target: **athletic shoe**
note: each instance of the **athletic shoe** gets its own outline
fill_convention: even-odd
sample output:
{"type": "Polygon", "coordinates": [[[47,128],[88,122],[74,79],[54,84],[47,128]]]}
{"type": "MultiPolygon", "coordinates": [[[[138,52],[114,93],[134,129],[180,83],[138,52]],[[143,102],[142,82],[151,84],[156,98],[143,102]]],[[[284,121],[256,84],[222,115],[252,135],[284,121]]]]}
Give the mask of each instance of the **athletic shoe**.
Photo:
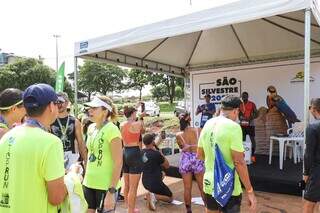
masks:
{"type": "Polygon", "coordinates": [[[154,194],[149,192],[149,194],[148,192],[146,196],[147,200],[147,205],[150,210],[155,211],[156,209],[156,204],[155,206],[156,202],[156,199],[154,194]]]}
{"type": "Polygon", "coordinates": [[[124,196],[120,194],[118,194],[117,202],[118,201],[124,201],[124,196]]]}

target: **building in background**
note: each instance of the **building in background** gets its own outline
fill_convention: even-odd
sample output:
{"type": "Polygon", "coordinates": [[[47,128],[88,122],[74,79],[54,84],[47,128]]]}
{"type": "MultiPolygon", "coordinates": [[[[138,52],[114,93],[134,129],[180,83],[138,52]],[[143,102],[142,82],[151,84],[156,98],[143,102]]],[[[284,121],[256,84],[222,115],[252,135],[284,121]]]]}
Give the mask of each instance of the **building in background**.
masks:
{"type": "Polygon", "coordinates": [[[0,66],[2,66],[8,64],[14,63],[18,58],[21,58],[17,56],[16,57],[13,53],[9,53],[1,52],[1,48],[0,51],[0,66]]]}

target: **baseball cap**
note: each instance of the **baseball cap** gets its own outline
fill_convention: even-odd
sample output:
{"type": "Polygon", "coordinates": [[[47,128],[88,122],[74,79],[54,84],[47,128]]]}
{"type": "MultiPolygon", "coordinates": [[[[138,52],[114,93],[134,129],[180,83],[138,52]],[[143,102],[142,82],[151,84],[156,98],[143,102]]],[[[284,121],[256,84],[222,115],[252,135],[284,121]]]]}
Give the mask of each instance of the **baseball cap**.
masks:
{"type": "Polygon", "coordinates": [[[63,92],[58,92],[57,94],[59,102],[60,100],[64,100],[62,101],[60,102],[63,102],[69,101],[69,98],[67,93],[63,92]]]}
{"type": "Polygon", "coordinates": [[[23,96],[23,98],[24,106],[28,108],[44,106],[50,103],[51,102],[56,102],[58,99],[57,95],[54,90],[50,85],[46,84],[35,84],[30,86],[24,91],[23,96]]]}
{"type": "Polygon", "coordinates": [[[61,96],[58,95],[58,97],[57,101],[59,101],[61,103],[65,103],[65,99],[61,96]]]}
{"type": "Polygon", "coordinates": [[[111,106],[105,102],[100,99],[101,98],[95,97],[94,96],[93,100],[84,104],[85,106],[94,107],[104,107],[111,112],[112,112],[112,106],[111,106]]]}

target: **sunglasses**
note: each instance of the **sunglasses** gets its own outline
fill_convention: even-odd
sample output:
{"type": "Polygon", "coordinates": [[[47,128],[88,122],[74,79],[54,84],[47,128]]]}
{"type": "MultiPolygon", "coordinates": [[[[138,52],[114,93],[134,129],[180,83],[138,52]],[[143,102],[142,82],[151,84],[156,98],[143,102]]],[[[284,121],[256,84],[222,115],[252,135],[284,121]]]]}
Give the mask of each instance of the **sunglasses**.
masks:
{"type": "Polygon", "coordinates": [[[54,101],[54,103],[53,101],[54,105],[64,104],[62,103],[64,102],[58,101],[54,101]]]}

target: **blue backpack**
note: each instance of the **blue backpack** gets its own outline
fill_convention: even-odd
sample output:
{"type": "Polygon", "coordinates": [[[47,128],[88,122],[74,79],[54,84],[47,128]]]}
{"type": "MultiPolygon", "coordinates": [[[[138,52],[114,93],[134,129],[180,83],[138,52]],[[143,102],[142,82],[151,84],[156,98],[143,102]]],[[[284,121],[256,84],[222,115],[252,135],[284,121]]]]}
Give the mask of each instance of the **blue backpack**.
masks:
{"type": "Polygon", "coordinates": [[[232,195],[234,187],[234,181],[235,169],[232,169],[226,164],[222,154],[217,144],[215,144],[215,154],[214,175],[214,188],[212,196],[213,196],[217,203],[218,203],[223,207],[226,205],[232,195]]]}

